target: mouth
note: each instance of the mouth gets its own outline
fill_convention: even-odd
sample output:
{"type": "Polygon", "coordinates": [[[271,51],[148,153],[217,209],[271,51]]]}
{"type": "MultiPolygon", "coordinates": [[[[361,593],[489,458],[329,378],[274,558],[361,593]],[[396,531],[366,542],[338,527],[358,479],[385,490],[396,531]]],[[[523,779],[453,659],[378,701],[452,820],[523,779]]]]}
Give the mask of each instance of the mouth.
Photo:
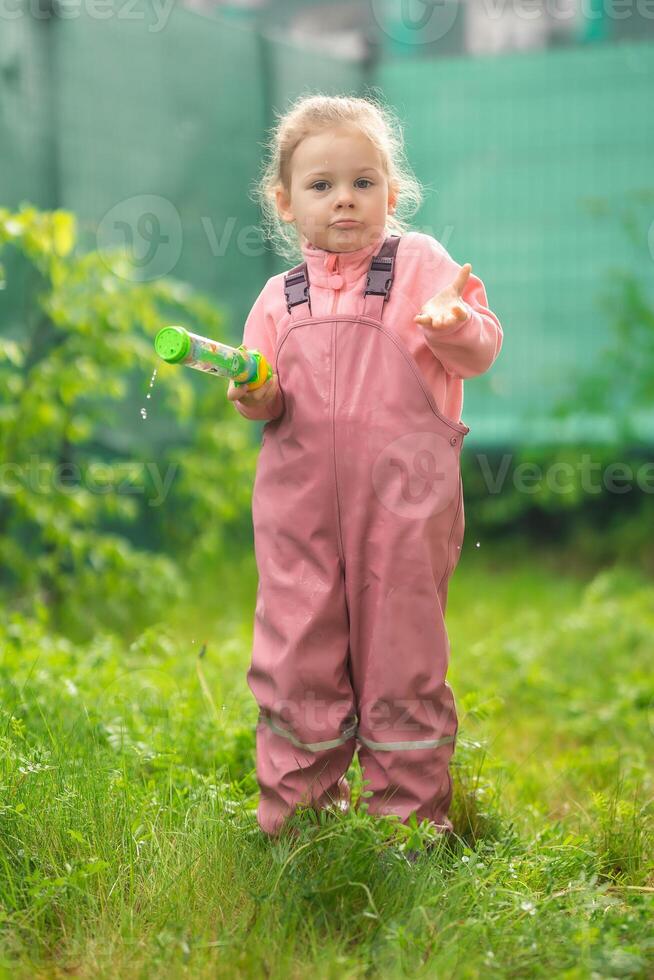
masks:
{"type": "Polygon", "coordinates": [[[342,228],[353,227],[361,223],[352,219],[342,219],[332,223],[332,226],[342,228]]]}

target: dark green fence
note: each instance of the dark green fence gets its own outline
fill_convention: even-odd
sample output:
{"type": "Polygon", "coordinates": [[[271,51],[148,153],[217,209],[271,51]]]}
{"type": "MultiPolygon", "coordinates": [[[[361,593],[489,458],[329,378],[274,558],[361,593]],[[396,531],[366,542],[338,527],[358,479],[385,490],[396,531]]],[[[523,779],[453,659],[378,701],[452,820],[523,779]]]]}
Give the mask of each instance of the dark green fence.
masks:
{"type": "MultiPolygon", "coordinates": [[[[3,21],[0,37],[0,205],[14,207],[24,200],[45,207],[67,207],[79,216],[86,246],[107,249],[113,244],[130,244],[146,278],[171,273],[210,293],[227,312],[226,339],[240,340],[243,319],[267,277],[284,269],[284,263],[263,246],[257,228],[260,214],[249,193],[259,170],[266,129],[291,97],[306,91],[365,93],[372,84],[404,119],[409,158],[427,193],[413,226],[436,236],[459,262],[469,261],[486,284],[489,302],[505,327],[503,354],[487,374],[466,382],[463,418],[471,426],[470,445],[600,438],[611,430],[609,417],[579,416],[565,423],[552,420],[551,407],[597,359],[612,334],[600,297],[620,265],[651,281],[653,256],[644,226],[641,249],[630,249],[618,216],[630,193],[652,189],[654,43],[605,44],[481,58],[401,58],[363,65],[303,50],[227,18],[174,7],[164,25],[152,5],[129,5],[100,20],[76,6],[77,16],[35,18],[26,14],[3,21]]],[[[10,288],[0,295],[1,330],[20,331],[25,284],[20,267],[9,266],[10,288]]],[[[640,418],[643,437],[651,441],[654,414],[640,418]]],[[[139,429],[138,411],[128,423],[139,429]]]]}

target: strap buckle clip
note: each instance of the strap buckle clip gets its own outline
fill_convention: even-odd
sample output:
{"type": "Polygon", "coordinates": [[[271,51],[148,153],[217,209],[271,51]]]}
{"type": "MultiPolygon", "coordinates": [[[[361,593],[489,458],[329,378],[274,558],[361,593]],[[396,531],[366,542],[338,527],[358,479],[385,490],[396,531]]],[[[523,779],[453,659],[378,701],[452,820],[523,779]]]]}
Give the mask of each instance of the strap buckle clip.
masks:
{"type": "Polygon", "coordinates": [[[390,256],[377,256],[372,260],[368,274],[364,295],[371,294],[388,296],[393,277],[394,258],[390,256]]]}
{"type": "Polygon", "coordinates": [[[311,309],[309,293],[309,284],[304,272],[301,268],[298,272],[286,274],[284,282],[284,286],[287,309],[290,314],[291,308],[302,303],[307,302],[309,306],[309,313],[311,313],[311,309]]]}

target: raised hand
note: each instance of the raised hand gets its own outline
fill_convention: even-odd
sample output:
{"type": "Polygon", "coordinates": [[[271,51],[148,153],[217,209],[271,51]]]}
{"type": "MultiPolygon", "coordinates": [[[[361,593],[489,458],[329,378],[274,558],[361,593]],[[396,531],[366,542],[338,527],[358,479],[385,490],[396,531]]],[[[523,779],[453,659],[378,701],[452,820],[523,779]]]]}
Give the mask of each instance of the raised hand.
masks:
{"type": "Polygon", "coordinates": [[[421,313],[414,316],[414,321],[429,329],[437,330],[461,323],[467,319],[471,312],[471,308],[461,299],[461,294],[468,280],[471,270],[471,264],[467,263],[462,266],[452,283],[436,294],[424,304],[421,313]]]}

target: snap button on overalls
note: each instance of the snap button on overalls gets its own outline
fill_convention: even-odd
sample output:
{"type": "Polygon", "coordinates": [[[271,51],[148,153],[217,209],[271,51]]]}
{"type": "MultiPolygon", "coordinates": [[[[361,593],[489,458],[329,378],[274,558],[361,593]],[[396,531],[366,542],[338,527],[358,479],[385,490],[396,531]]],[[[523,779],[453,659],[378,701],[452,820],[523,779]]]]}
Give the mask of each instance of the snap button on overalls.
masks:
{"type": "Polygon", "coordinates": [[[427,818],[443,829],[453,828],[447,815],[453,790],[448,764],[454,750],[457,722],[454,698],[446,679],[450,647],[444,619],[449,579],[458,561],[465,528],[459,452],[470,427],[442,416],[408,348],[381,316],[390,291],[399,236],[390,236],[370,263],[361,315],[312,316],[307,263],[294,267],[284,278],[290,320],[278,343],[275,367],[285,403],[282,416],[265,424],[253,489],[252,506],[255,552],[259,575],[251,663],[246,679],[259,707],[256,743],[257,778],[260,790],[257,818],[262,830],[274,836],[298,804],[347,806],[350,791],[344,776],[357,747],[371,813],[427,818]]]}

